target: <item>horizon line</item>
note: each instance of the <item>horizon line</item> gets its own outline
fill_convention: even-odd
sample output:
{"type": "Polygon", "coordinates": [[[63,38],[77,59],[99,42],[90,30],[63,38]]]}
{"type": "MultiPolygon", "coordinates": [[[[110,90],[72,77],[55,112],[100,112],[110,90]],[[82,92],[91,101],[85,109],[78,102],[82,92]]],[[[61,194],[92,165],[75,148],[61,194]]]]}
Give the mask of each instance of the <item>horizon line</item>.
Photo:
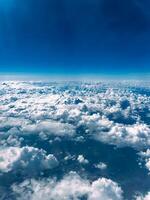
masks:
{"type": "Polygon", "coordinates": [[[0,81],[16,81],[26,81],[24,80],[31,81],[54,81],[85,81],[83,80],[92,81],[111,80],[113,81],[118,80],[122,81],[127,80],[134,81],[150,81],[150,73],[125,73],[120,74],[114,73],[115,74],[110,73],[106,74],[102,73],[85,73],[71,74],[53,73],[46,73],[48,74],[42,73],[26,73],[18,72],[20,73],[6,72],[8,73],[3,72],[1,73],[0,71],[0,81]]]}

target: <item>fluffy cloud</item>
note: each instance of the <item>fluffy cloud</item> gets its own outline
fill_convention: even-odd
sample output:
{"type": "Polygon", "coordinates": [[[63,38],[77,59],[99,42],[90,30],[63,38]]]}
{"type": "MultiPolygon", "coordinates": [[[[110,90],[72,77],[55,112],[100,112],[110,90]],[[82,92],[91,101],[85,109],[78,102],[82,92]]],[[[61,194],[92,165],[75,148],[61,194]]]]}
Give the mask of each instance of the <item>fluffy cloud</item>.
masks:
{"type": "Polygon", "coordinates": [[[5,173],[10,172],[10,171],[14,172],[21,169],[23,173],[34,174],[41,172],[43,170],[47,169],[51,169],[57,166],[58,164],[58,162],[54,155],[48,154],[50,155],[46,155],[46,151],[31,147],[21,147],[23,148],[15,147],[9,147],[0,150],[0,172],[5,173]]]}
{"type": "Polygon", "coordinates": [[[83,155],[79,155],[77,159],[79,163],[84,164],[88,164],[90,162],[86,159],[85,159],[83,155]]]}
{"type": "MultiPolygon", "coordinates": [[[[62,162],[62,171],[58,169],[60,173],[63,173],[69,165],[71,168],[73,161],[84,164],[89,162],[88,168],[91,165],[102,170],[108,167],[99,161],[92,163],[91,157],[84,158],[85,152],[82,151],[82,147],[89,138],[108,144],[113,144],[119,147],[129,146],[139,151],[144,151],[149,148],[150,142],[150,104],[149,85],[136,82],[132,83],[126,82],[119,83],[111,82],[91,82],[53,83],[22,81],[0,82],[0,169],[2,176],[13,175],[18,171],[27,174],[32,174],[35,179],[34,173],[41,173],[46,169],[50,169],[58,165],[58,162],[54,155],[50,155],[51,151],[59,157],[59,162],[62,162]],[[71,142],[75,145],[81,145],[77,150],[71,149],[71,142]],[[41,147],[47,151],[40,150],[41,147]]],[[[89,200],[106,199],[121,199],[122,195],[117,184],[107,179],[99,179],[92,183],[88,180],[80,178],[77,174],[71,175],[71,174],[58,181],[53,179],[37,181],[37,180],[26,181],[13,187],[19,198],[31,199],[38,198],[37,193],[46,199],[49,195],[54,199],[60,199],[62,194],[67,199],[71,198],[78,199],[82,196],[88,197],[89,200]],[[82,187],[74,187],[76,181],[82,187]],[[71,181],[72,185],[67,182],[71,181]],[[64,187],[65,183],[68,187],[64,187]]],[[[148,152],[141,152],[141,156],[145,161],[146,168],[150,170],[150,157],[148,152]]],[[[82,168],[88,173],[88,169],[83,165],[77,165],[82,168]]],[[[21,180],[27,179],[26,175],[21,177],[21,180]]]]}
{"type": "MultiPolygon", "coordinates": [[[[113,83],[110,87],[109,83],[104,83],[100,85],[96,83],[84,83],[66,84],[35,82],[13,82],[5,82],[1,83],[1,95],[0,99],[1,105],[0,131],[5,133],[8,137],[1,141],[3,144],[8,142],[7,140],[13,128],[18,129],[16,132],[23,136],[24,133],[34,133],[61,136],[73,136],[78,131],[80,126],[84,127],[85,132],[91,134],[96,139],[108,143],[114,144],[118,146],[131,146],[135,148],[142,148],[150,144],[150,127],[149,125],[150,115],[148,111],[150,108],[150,97],[147,95],[138,93],[132,89],[130,89],[130,84],[133,88],[134,84],[124,83],[124,85],[118,85],[113,83]]],[[[18,145],[21,143],[19,139],[20,135],[18,138],[18,145]]],[[[141,87],[136,83],[139,88],[141,87]]]]}
{"type": "Polygon", "coordinates": [[[131,146],[138,149],[139,148],[145,147],[149,145],[150,145],[150,130],[148,126],[144,124],[136,124],[131,126],[131,125],[126,126],[117,124],[117,125],[112,126],[110,130],[107,133],[102,131],[103,132],[98,132],[95,137],[99,140],[108,143],[114,144],[118,146],[131,146]]]}
{"type": "Polygon", "coordinates": [[[139,196],[135,199],[138,200],[149,200],[150,198],[150,192],[144,196],[139,196]]]}
{"type": "Polygon", "coordinates": [[[145,165],[148,170],[150,171],[150,149],[146,149],[148,150],[145,152],[140,152],[139,155],[143,158],[145,159],[145,163],[147,163],[145,165]]]}
{"type": "Polygon", "coordinates": [[[84,128],[85,132],[91,135],[96,139],[101,141],[119,146],[131,146],[135,148],[142,148],[150,144],[150,116],[149,112],[150,108],[150,98],[148,95],[142,94],[136,92],[136,87],[140,88],[140,84],[136,83],[137,85],[127,83],[121,84],[114,83],[111,85],[108,83],[103,83],[99,84],[95,83],[81,83],[79,82],[74,84],[56,83],[30,82],[12,82],[5,82],[1,83],[0,88],[1,95],[0,99],[1,105],[0,132],[5,134],[5,138],[1,133],[0,137],[2,137],[1,143],[12,143],[6,139],[16,131],[16,136],[20,131],[20,135],[16,141],[16,145],[21,145],[20,137],[24,137],[23,134],[26,133],[31,134],[36,133],[41,134],[61,136],[74,136],[81,126],[84,128]]]}
{"type": "Polygon", "coordinates": [[[25,133],[39,133],[43,132],[48,135],[64,136],[65,135],[73,136],[75,132],[74,127],[74,126],[70,124],[64,123],[59,122],[50,120],[49,121],[47,120],[48,121],[43,121],[35,124],[27,125],[26,126],[22,128],[22,132],[25,133]]]}
{"type": "Polygon", "coordinates": [[[97,164],[95,164],[95,167],[101,170],[103,170],[107,169],[107,165],[105,163],[101,162],[97,164]]]}
{"type": "Polygon", "coordinates": [[[123,199],[122,194],[123,194],[121,189],[116,183],[111,180],[103,178],[101,178],[91,183],[87,180],[86,179],[82,179],[79,175],[74,172],[71,172],[71,173],[58,182],[53,179],[37,181],[35,180],[27,180],[19,185],[13,185],[12,190],[13,188],[13,192],[17,195],[17,199],[20,200],[36,200],[40,199],[47,200],[59,200],[63,198],[65,200],[79,200],[84,197],[89,200],[97,200],[101,199],[106,200],[121,200],[123,199]]]}
{"type": "Polygon", "coordinates": [[[98,114],[94,114],[90,116],[83,116],[81,122],[80,120],[80,124],[85,126],[86,127],[86,131],[91,134],[95,137],[95,139],[108,143],[117,145],[118,146],[131,146],[135,148],[141,148],[150,145],[150,129],[148,125],[140,123],[138,123],[131,125],[127,125],[116,123],[107,119],[106,117],[102,117],[98,114]]]}

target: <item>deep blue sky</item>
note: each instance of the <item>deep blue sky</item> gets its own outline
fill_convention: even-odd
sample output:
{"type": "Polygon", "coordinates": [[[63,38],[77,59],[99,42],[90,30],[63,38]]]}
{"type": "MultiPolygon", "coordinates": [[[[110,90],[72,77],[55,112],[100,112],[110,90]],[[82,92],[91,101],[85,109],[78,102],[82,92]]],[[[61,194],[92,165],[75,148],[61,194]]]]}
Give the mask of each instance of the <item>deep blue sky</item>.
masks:
{"type": "Polygon", "coordinates": [[[150,73],[150,0],[61,0],[0,0],[0,73],[15,73],[19,72],[26,73],[31,73],[80,74],[78,73],[107,74],[150,73]]]}

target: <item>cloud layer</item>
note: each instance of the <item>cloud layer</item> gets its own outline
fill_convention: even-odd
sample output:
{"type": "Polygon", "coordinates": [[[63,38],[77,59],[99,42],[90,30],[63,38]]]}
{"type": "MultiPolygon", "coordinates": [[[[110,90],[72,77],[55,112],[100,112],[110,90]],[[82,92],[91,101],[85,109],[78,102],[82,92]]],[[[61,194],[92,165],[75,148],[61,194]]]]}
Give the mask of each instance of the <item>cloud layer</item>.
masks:
{"type": "Polygon", "coordinates": [[[15,185],[12,187],[14,192],[16,193],[18,197],[17,199],[20,200],[25,200],[29,199],[34,200],[41,200],[39,199],[48,200],[61,200],[59,199],[68,200],[80,200],[81,198],[85,198],[88,200],[96,200],[100,199],[107,200],[122,200],[122,193],[123,193],[120,187],[114,182],[108,179],[102,178],[95,181],[91,183],[87,180],[82,179],[79,175],[74,172],[71,172],[70,174],[64,177],[61,181],[49,180],[35,181],[37,180],[27,180],[19,185],[15,185]]]}
{"type": "MultiPolygon", "coordinates": [[[[150,98],[146,93],[147,89],[145,86],[145,94],[139,93],[136,92],[136,85],[132,89],[126,82],[124,86],[115,85],[110,89],[110,84],[92,84],[84,83],[72,84],[69,89],[68,84],[48,84],[40,82],[39,83],[29,82],[3,82],[1,85],[1,99],[0,97],[1,105],[0,130],[2,134],[0,134],[2,144],[16,143],[16,145],[21,145],[20,137],[28,134],[41,135],[45,135],[45,138],[51,136],[76,136],[79,129],[82,127],[87,136],[90,135],[94,138],[101,141],[119,146],[131,146],[135,148],[144,148],[150,145],[150,112],[149,114],[150,106],[150,98]],[[2,135],[4,131],[6,135],[2,135]]],[[[137,82],[137,86],[141,91],[140,86],[137,82]]]]}
{"type": "MultiPolygon", "coordinates": [[[[10,198],[13,200],[41,199],[45,200],[62,199],[70,199],[79,200],[83,198],[90,200],[122,200],[124,195],[122,185],[125,190],[131,186],[131,182],[139,179],[145,177],[145,185],[148,185],[148,170],[150,170],[150,91],[149,84],[142,82],[107,82],[64,82],[54,83],[46,82],[14,81],[0,82],[0,191],[4,196],[4,200],[10,198]],[[128,173],[120,164],[122,160],[129,168],[128,173]],[[124,155],[129,156],[128,160],[133,161],[131,167],[124,155]],[[136,177],[138,172],[142,172],[142,176],[136,177]],[[128,175],[131,175],[133,181],[128,180],[128,175]],[[138,166],[139,160],[145,164],[138,166]],[[135,170],[135,176],[130,172],[135,170]],[[4,179],[7,184],[2,185],[4,179]],[[122,171],[127,174],[119,174],[122,171]],[[136,158],[132,159],[133,154],[136,158]],[[113,154],[114,158],[110,159],[113,154]],[[138,168],[136,172],[135,166],[138,168]],[[113,171],[114,169],[119,171],[113,171]]],[[[142,191],[144,184],[139,192],[135,183],[129,198],[134,198],[137,193],[146,193],[142,191]]],[[[147,186],[147,196],[138,196],[137,198],[145,199],[149,198],[149,187],[147,186]]]]}

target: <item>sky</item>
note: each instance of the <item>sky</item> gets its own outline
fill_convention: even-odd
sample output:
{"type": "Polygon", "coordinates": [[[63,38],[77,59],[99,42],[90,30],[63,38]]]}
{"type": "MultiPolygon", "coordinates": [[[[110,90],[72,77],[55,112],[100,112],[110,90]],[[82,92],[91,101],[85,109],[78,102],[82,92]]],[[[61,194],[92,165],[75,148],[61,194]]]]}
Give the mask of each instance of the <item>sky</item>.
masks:
{"type": "Polygon", "coordinates": [[[141,75],[150,73],[150,11],[150,0],[70,0],[0,0],[0,73],[12,74],[18,73],[27,74],[25,73],[36,74],[67,74],[71,75],[82,74],[102,74],[109,75],[136,74],[141,75]]]}

